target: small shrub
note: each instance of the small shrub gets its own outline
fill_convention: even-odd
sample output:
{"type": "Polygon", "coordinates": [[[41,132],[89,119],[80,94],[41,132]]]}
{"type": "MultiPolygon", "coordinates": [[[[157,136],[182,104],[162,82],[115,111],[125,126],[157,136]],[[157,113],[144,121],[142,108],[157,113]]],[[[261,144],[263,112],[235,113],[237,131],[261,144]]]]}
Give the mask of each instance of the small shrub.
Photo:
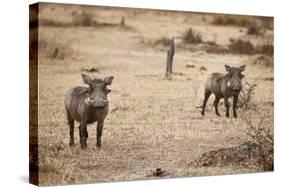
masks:
{"type": "Polygon", "coordinates": [[[214,41],[207,41],[204,43],[210,46],[217,46],[217,43],[214,41]]]}
{"type": "Polygon", "coordinates": [[[231,41],[230,39],[230,44],[228,46],[229,52],[237,54],[254,54],[256,51],[254,45],[249,41],[244,41],[240,39],[236,40],[232,39],[231,41]]]}
{"type": "Polygon", "coordinates": [[[255,92],[255,90],[257,86],[254,82],[254,84],[250,84],[250,83],[246,81],[243,87],[243,88],[240,93],[238,100],[238,105],[236,105],[240,108],[244,108],[247,109],[253,96],[255,92]]]}
{"type": "Polygon", "coordinates": [[[232,16],[228,16],[218,15],[220,16],[215,16],[213,19],[212,23],[216,25],[235,25],[236,23],[236,19],[232,16]]]}
{"type": "Polygon", "coordinates": [[[194,29],[190,28],[184,32],[183,37],[183,42],[193,44],[198,44],[203,42],[202,39],[201,35],[193,30],[194,29]]]}
{"type": "Polygon", "coordinates": [[[259,28],[255,26],[250,26],[249,28],[248,26],[247,35],[262,35],[262,33],[260,29],[261,28],[259,28]]]}
{"type": "Polygon", "coordinates": [[[246,132],[248,139],[251,143],[256,143],[259,149],[259,158],[258,165],[265,171],[272,171],[274,167],[273,162],[273,157],[274,159],[273,153],[274,149],[273,147],[274,139],[273,134],[273,130],[272,125],[271,127],[269,123],[266,123],[267,120],[269,120],[270,116],[261,117],[258,121],[258,122],[254,121],[252,117],[249,115],[250,116],[246,116],[243,118],[247,125],[248,125],[248,129],[246,132]]]}
{"type": "Polygon", "coordinates": [[[207,46],[205,50],[206,50],[207,53],[222,54],[228,53],[228,48],[225,47],[220,45],[211,45],[207,46]]]}

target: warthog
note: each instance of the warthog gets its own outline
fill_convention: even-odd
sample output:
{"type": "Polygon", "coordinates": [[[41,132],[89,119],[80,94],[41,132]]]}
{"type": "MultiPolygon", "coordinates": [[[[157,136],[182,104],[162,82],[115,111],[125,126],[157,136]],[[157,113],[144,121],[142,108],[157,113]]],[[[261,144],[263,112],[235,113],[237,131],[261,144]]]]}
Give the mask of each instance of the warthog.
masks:
{"type": "Polygon", "coordinates": [[[226,68],[227,73],[226,75],[219,73],[213,73],[209,75],[207,80],[205,84],[205,90],[203,104],[202,110],[201,114],[204,116],[205,107],[209,97],[213,92],[215,96],[214,104],[216,115],[220,116],[218,109],[218,104],[220,99],[224,97],[224,101],[226,109],[226,117],[229,117],[229,104],[228,99],[229,97],[233,97],[233,115],[236,119],[237,117],[237,113],[236,111],[238,99],[239,94],[242,88],[242,83],[241,81],[244,76],[242,73],[245,69],[246,65],[243,65],[238,68],[236,67],[231,67],[227,65],[225,65],[225,70],[226,68]]]}
{"type": "Polygon", "coordinates": [[[97,122],[97,141],[96,146],[101,149],[101,139],[104,122],[104,120],[108,113],[109,109],[109,104],[107,96],[111,90],[106,87],[111,84],[114,77],[110,76],[105,78],[104,80],[100,79],[93,79],[89,76],[82,74],[82,78],[85,84],[89,85],[89,87],[76,87],[69,90],[66,95],[65,100],[65,106],[67,117],[67,119],[70,131],[70,141],[69,145],[72,146],[74,145],[74,120],[80,123],[79,131],[81,148],[86,148],[87,144],[86,142],[88,137],[87,125],[92,123],[97,122]]]}

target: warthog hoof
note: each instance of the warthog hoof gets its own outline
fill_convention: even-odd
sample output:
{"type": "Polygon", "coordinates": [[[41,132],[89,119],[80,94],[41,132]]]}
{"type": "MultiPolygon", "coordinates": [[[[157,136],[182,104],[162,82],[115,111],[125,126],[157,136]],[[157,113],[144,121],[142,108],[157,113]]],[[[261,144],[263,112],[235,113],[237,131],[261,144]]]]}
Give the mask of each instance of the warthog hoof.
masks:
{"type": "Polygon", "coordinates": [[[97,143],[96,146],[98,149],[101,149],[101,143],[97,143]]]}
{"type": "Polygon", "coordinates": [[[86,149],[87,145],[86,143],[81,143],[81,149],[86,149]]]}
{"type": "Polygon", "coordinates": [[[70,148],[71,147],[75,145],[73,141],[72,140],[69,144],[70,148]]]}

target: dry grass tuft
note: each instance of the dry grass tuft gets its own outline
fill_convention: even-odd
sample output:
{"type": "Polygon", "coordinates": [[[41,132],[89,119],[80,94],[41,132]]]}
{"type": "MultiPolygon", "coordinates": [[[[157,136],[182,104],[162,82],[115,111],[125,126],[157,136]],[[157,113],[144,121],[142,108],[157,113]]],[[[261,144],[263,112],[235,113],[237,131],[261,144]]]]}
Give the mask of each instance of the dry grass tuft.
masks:
{"type": "Polygon", "coordinates": [[[203,42],[201,34],[198,33],[191,28],[190,28],[184,32],[182,38],[184,43],[193,44],[198,44],[203,42]]]}
{"type": "Polygon", "coordinates": [[[154,43],[156,45],[161,45],[167,47],[170,45],[171,41],[171,39],[167,37],[161,37],[161,38],[156,40],[154,43]]]}
{"type": "Polygon", "coordinates": [[[73,18],[72,16],[72,25],[75,26],[80,26],[89,27],[95,25],[96,23],[94,19],[94,16],[91,14],[87,13],[84,11],[80,13],[76,13],[76,12],[72,14],[73,18]]]}
{"type": "Polygon", "coordinates": [[[218,16],[214,16],[212,23],[212,24],[216,25],[220,25],[224,26],[229,25],[242,27],[246,27],[253,26],[257,25],[257,24],[254,18],[249,16],[245,16],[231,15],[216,15],[218,16]]]}
{"type": "Polygon", "coordinates": [[[96,20],[96,18],[95,14],[91,13],[89,13],[86,11],[73,11],[71,15],[72,19],[70,22],[56,21],[58,20],[48,19],[44,18],[39,20],[41,21],[38,23],[42,26],[55,27],[94,27],[98,28],[101,27],[115,27],[120,28],[126,30],[134,30],[134,28],[133,27],[126,24],[125,21],[125,16],[121,17],[121,21],[118,23],[119,22],[114,23],[106,22],[100,22],[96,20]]]}
{"type": "Polygon", "coordinates": [[[274,52],[274,48],[273,41],[269,40],[264,40],[260,43],[262,44],[257,45],[256,49],[257,53],[263,54],[266,55],[273,56],[274,52]]]}
{"type": "Polygon", "coordinates": [[[254,60],[252,62],[253,65],[257,65],[267,67],[273,67],[274,65],[273,61],[273,57],[265,55],[259,55],[255,57],[254,56],[254,60]]]}
{"type": "Polygon", "coordinates": [[[207,45],[205,49],[207,53],[220,54],[230,53],[229,52],[229,51],[227,47],[220,45],[207,45]]]}
{"type": "Polygon", "coordinates": [[[190,63],[188,63],[188,65],[187,63],[185,67],[188,68],[195,68],[195,65],[190,63]]]}
{"type": "Polygon", "coordinates": [[[89,72],[99,72],[99,69],[94,67],[90,67],[92,68],[82,68],[81,71],[87,72],[91,73],[89,72]]]}
{"type": "Polygon", "coordinates": [[[259,35],[263,35],[264,34],[260,27],[255,26],[251,26],[249,27],[248,27],[247,31],[247,35],[257,35],[255,36],[259,35]]]}
{"type": "Polygon", "coordinates": [[[202,48],[208,53],[212,53],[221,54],[225,53],[238,54],[250,55],[257,54],[263,54],[269,56],[273,56],[274,52],[274,49],[273,42],[266,40],[261,41],[258,45],[255,45],[249,40],[235,39],[231,38],[229,39],[230,43],[230,44],[227,45],[227,47],[220,45],[206,45],[202,48]]]}
{"type": "Polygon", "coordinates": [[[229,46],[228,44],[228,49],[230,53],[239,54],[245,54],[250,55],[256,53],[256,50],[253,44],[249,41],[245,41],[240,39],[236,40],[235,39],[231,39],[230,42],[229,46]]]}
{"type": "Polygon", "coordinates": [[[59,21],[50,19],[45,19],[41,18],[39,21],[39,25],[41,26],[54,27],[71,27],[72,25],[71,23],[59,21]]]}

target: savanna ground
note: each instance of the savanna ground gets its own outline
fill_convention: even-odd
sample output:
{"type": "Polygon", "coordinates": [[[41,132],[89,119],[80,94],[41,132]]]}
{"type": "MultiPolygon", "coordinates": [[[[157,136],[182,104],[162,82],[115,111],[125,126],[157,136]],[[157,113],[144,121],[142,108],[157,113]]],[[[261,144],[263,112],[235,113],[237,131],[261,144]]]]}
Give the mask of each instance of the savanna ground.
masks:
{"type": "MultiPolygon", "coordinates": [[[[265,170],[258,165],[234,163],[212,162],[213,165],[194,165],[194,161],[198,160],[208,152],[224,148],[236,147],[250,140],[251,125],[255,126],[262,120],[262,126],[273,131],[273,107],[274,103],[273,72],[273,18],[228,16],[213,14],[207,14],[130,9],[50,4],[40,4],[39,27],[39,176],[40,185],[134,180],[160,178],[152,175],[156,167],[166,171],[165,177],[175,177],[259,172],[265,170]],[[71,88],[82,84],[81,72],[99,78],[112,75],[114,79],[110,96],[110,111],[105,121],[101,150],[96,149],[96,125],[88,125],[89,134],[87,150],[81,150],[79,143],[78,123],[75,124],[75,147],[69,148],[69,132],[63,103],[65,93],[71,88]],[[213,106],[214,96],[210,97],[204,118],[200,113],[204,89],[204,81],[211,72],[225,72],[224,64],[235,66],[246,64],[245,81],[256,85],[246,106],[238,109],[238,119],[233,119],[232,112],[229,119],[224,116],[225,110],[222,99],[219,109],[223,117],[216,117],[213,106]],[[176,50],[174,61],[174,73],[171,80],[164,79],[169,39],[175,36],[176,50]],[[249,41],[246,45],[235,47],[235,41],[249,41]]],[[[227,156],[222,156],[220,160],[224,160],[227,156]]]]}

